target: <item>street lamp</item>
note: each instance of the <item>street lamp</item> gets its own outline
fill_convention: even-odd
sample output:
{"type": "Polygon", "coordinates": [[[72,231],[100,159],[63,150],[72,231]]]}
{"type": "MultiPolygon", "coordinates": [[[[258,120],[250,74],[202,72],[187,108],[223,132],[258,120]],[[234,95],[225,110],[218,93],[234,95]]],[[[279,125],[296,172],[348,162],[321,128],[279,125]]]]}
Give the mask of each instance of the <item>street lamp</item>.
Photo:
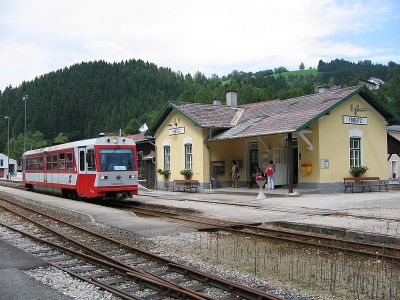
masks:
{"type": "Polygon", "coordinates": [[[28,99],[28,95],[24,95],[26,96],[23,96],[22,100],[24,101],[25,114],[24,129],[24,143],[23,152],[25,152],[26,148],[26,104],[28,99]]]}
{"type": "Polygon", "coordinates": [[[9,160],[9,154],[10,150],[9,145],[10,136],[9,131],[9,122],[10,118],[9,116],[5,116],[5,119],[7,119],[8,125],[8,145],[7,162],[7,180],[9,180],[10,176],[10,172],[9,167],[10,169],[9,160]]]}

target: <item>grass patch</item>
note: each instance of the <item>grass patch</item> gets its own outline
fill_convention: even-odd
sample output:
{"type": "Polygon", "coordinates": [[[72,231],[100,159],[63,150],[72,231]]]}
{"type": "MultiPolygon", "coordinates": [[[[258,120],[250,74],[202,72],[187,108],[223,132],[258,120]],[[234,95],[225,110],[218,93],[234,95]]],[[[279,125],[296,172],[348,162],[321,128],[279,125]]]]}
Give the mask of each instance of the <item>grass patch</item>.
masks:
{"type": "Polygon", "coordinates": [[[286,78],[291,75],[294,76],[302,76],[313,75],[317,75],[318,71],[317,69],[308,69],[306,70],[300,70],[285,72],[277,74],[273,74],[272,76],[276,78],[276,77],[281,76],[286,78]]]}

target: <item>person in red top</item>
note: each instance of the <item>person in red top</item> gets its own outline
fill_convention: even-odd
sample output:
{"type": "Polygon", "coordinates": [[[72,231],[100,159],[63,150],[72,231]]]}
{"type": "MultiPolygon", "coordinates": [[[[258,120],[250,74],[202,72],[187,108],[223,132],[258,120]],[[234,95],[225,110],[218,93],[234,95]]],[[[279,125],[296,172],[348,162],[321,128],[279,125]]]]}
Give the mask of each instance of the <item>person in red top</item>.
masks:
{"type": "Polygon", "coordinates": [[[268,190],[274,190],[274,181],[275,165],[271,159],[267,168],[264,173],[268,180],[268,190]]]}

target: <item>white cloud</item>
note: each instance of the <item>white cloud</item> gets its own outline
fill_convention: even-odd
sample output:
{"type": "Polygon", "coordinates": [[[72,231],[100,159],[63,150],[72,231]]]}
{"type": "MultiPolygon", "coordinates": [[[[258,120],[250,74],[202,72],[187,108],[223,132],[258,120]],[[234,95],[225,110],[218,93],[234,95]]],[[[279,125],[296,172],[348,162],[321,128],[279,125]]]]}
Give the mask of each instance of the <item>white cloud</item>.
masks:
{"type": "Polygon", "coordinates": [[[259,70],[283,65],[289,68],[297,68],[300,62],[315,66],[320,58],[350,57],[390,57],[390,53],[383,53],[381,49],[370,49],[348,41],[343,41],[337,36],[376,30],[390,11],[386,5],[376,1],[341,1],[340,5],[332,0],[313,1],[309,0],[291,0],[269,1],[261,0],[245,1],[241,0],[197,1],[174,0],[166,1],[159,0],[147,1],[120,0],[108,1],[74,0],[66,1],[40,0],[36,1],[20,0],[10,2],[0,14],[0,90],[9,84],[17,85],[23,80],[30,80],[41,74],[79,62],[93,60],[119,61],[132,58],[147,60],[177,71],[192,72],[199,70],[209,75],[213,73],[225,74],[234,69],[259,70]]]}

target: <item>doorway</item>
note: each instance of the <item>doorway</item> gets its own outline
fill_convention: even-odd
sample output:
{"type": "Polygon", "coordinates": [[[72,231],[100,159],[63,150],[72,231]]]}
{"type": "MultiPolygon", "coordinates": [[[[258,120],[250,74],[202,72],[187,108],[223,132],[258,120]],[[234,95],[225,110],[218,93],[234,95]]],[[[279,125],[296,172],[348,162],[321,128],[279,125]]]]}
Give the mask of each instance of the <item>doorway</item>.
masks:
{"type": "Polygon", "coordinates": [[[398,178],[398,165],[397,161],[393,160],[392,162],[391,160],[391,175],[393,179],[398,178]]]}
{"type": "Polygon", "coordinates": [[[293,147],[292,150],[293,169],[293,184],[297,184],[298,182],[298,169],[299,171],[298,164],[298,157],[299,159],[298,150],[297,144],[296,142],[296,147],[293,147]]]}
{"type": "MultiPolygon", "coordinates": [[[[298,142],[297,138],[293,138],[292,141],[292,152],[293,174],[293,184],[298,184],[299,162],[298,142]]],[[[286,181],[285,185],[289,183],[288,176],[289,178],[289,165],[288,165],[285,160],[286,167],[286,171],[285,175],[286,177],[286,181]]],[[[285,144],[285,149],[286,151],[282,156],[284,155],[286,161],[287,155],[287,153],[288,141],[286,137],[285,144]]]]}
{"type": "Polygon", "coordinates": [[[254,166],[256,166],[260,167],[259,164],[259,154],[258,143],[256,142],[253,142],[249,143],[249,165],[248,167],[249,181],[251,181],[251,174],[255,171],[253,170],[254,166]]]}

